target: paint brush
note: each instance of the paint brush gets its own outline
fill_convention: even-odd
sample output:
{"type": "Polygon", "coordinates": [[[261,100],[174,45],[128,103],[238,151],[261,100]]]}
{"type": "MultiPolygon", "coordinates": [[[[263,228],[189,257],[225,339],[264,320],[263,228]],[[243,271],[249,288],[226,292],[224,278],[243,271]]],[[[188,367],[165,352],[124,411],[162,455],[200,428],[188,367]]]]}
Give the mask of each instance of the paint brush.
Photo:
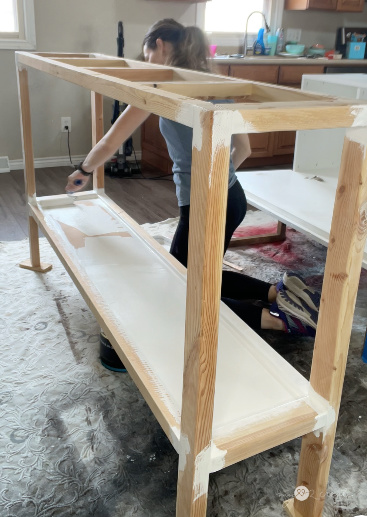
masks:
{"type": "MultiPolygon", "coordinates": [[[[77,179],[72,183],[76,186],[79,186],[83,184],[83,181],[81,179],[77,179]]],[[[74,202],[76,198],[73,194],[75,193],[66,191],[66,193],[73,201],[74,202]]]]}

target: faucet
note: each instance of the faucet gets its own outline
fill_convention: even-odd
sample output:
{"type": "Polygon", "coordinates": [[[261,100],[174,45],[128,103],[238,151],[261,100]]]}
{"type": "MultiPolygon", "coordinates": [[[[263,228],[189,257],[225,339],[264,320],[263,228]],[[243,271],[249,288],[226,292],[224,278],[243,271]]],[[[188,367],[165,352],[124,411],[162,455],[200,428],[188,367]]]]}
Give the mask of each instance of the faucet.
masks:
{"type": "Polygon", "coordinates": [[[260,11],[252,11],[247,18],[246,23],[245,33],[244,38],[244,57],[248,56],[247,55],[248,48],[247,47],[247,40],[248,24],[249,20],[252,15],[256,13],[261,14],[264,20],[265,27],[266,29],[266,33],[269,32],[270,32],[270,28],[268,24],[267,23],[264,13],[260,11]]]}

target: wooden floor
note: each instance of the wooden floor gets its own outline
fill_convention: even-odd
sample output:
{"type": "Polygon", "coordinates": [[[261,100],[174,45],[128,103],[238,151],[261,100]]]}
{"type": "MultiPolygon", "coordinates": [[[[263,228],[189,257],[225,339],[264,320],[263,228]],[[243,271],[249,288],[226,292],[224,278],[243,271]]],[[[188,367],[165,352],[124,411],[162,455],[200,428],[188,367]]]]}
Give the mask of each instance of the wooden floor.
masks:
{"type": "MultiPolygon", "coordinates": [[[[136,179],[140,176],[133,176],[133,179],[106,176],[106,194],[140,224],[161,221],[171,217],[177,217],[179,213],[175,191],[175,186],[171,177],[161,180],[150,180],[136,179]]],[[[25,201],[23,171],[18,170],[0,174],[0,241],[8,241],[21,240],[28,237],[27,218],[27,213],[25,201]]],[[[73,171],[69,166],[36,169],[37,196],[52,195],[64,193],[68,175],[73,171]]],[[[145,173],[145,177],[151,177],[150,173],[145,173]]]]}

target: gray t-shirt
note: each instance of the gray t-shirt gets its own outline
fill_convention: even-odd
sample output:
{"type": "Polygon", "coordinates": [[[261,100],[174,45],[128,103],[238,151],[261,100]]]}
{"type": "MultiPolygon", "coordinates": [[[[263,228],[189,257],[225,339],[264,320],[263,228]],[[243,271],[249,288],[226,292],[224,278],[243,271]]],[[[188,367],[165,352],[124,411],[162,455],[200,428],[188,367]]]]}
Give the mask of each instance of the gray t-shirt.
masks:
{"type": "MultiPolygon", "coordinates": [[[[174,180],[176,187],[176,194],[179,206],[185,206],[190,204],[191,169],[192,155],[192,140],[193,132],[192,128],[186,126],[174,121],[160,117],[159,122],[160,131],[166,142],[169,155],[173,163],[172,171],[174,180]]],[[[229,188],[235,183],[237,178],[235,172],[233,164],[231,159],[229,169],[229,188]]]]}

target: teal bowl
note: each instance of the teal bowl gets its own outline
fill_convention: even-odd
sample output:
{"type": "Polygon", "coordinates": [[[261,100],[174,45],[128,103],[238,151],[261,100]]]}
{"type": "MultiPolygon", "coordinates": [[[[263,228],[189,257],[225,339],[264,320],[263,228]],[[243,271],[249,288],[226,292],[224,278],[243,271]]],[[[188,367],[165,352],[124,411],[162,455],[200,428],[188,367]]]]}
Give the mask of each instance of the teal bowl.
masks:
{"type": "Polygon", "coordinates": [[[287,44],[285,48],[286,52],[292,54],[296,54],[298,55],[303,53],[305,48],[305,45],[299,44],[287,44]]]}
{"type": "Polygon", "coordinates": [[[318,48],[314,48],[310,47],[308,51],[310,55],[313,55],[324,56],[324,55],[326,51],[325,49],[318,48]]]}

